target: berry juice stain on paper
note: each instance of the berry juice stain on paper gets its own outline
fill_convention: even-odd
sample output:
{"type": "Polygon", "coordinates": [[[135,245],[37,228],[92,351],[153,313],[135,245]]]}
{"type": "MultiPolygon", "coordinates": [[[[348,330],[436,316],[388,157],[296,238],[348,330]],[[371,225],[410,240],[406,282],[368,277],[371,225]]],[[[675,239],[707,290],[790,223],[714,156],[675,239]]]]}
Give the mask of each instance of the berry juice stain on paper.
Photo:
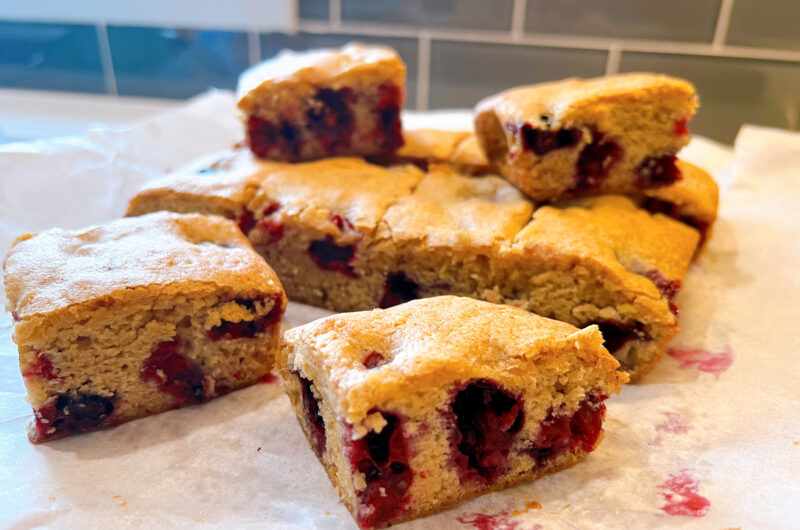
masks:
{"type": "MultiPolygon", "coordinates": [[[[655,425],[655,431],[658,433],[663,433],[681,435],[689,432],[694,427],[679,414],[675,412],[667,412],[663,414],[667,417],[664,422],[655,425]]],[[[659,434],[647,443],[651,446],[660,447],[662,440],[661,434],[659,434]]]]}
{"type": "Polygon", "coordinates": [[[470,525],[477,530],[543,530],[543,526],[537,523],[530,527],[522,527],[520,522],[508,517],[510,515],[514,516],[526,513],[531,509],[541,509],[541,504],[534,501],[526,503],[526,508],[523,510],[505,511],[494,514],[473,513],[467,514],[457,517],[457,521],[466,525],[470,525]]]}
{"type": "Polygon", "coordinates": [[[690,348],[678,347],[668,348],[667,354],[680,362],[680,367],[684,369],[694,368],[701,371],[712,374],[717,378],[732,365],[734,356],[732,349],[728,346],[720,352],[716,353],[700,348],[690,348]]]}
{"type": "Polygon", "coordinates": [[[666,502],[660,509],[669,515],[678,516],[701,517],[705,516],[708,512],[710,508],[710,501],[698,493],[699,489],[699,482],[689,474],[688,469],[683,469],[677,474],[670,475],[668,479],[662,484],[658,486],[666,502]]]}

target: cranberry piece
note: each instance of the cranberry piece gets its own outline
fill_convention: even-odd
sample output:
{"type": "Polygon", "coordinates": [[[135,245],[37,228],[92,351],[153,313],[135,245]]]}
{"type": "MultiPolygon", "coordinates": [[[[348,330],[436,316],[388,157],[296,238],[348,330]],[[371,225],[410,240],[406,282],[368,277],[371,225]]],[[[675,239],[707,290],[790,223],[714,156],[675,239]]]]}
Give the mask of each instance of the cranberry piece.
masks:
{"type": "Polygon", "coordinates": [[[635,170],[638,178],[638,185],[643,188],[649,188],[663,186],[671,184],[681,179],[682,175],[676,164],[676,155],[666,155],[659,157],[647,157],[639,164],[635,170]]]}
{"type": "Polygon", "coordinates": [[[594,133],[594,140],[583,148],[576,163],[576,175],[571,191],[590,191],[598,189],[607,177],[610,170],[615,163],[622,158],[623,151],[619,144],[600,133],[594,133]]]}
{"type": "Polygon", "coordinates": [[[350,245],[340,246],[334,243],[332,238],[329,234],[325,240],[316,240],[311,242],[308,250],[308,254],[318,267],[324,270],[330,271],[339,272],[351,278],[359,278],[358,274],[353,269],[352,264],[355,260],[355,245],[350,245]]]}
{"type": "Polygon", "coordinates": [[[49,380],[64,380],[59,374],[59,370],[55,368],[49,355],[37,350],[36,353],[36,358],[26,370],[21,373],[24,378],[37,377],[49,380]]]}
{"type": "Polygon", "coordinates": [[[298,380],[301,386],[301,392],[303,412],[305,419],[311,435],[314,450],[319,458],[325,453],[326,447],[326,434],[324,421],[319,410],[319,400],[314,394],[311,388],[311,381],[301,376],[296,370],[293,374],[298,380]]]}
{"type": "Polygon", "coordinates": [[[11,315],[14,322],[18,322],[22,320],[21,319],[16,311],[11,311],[11,315]]]}
{"type": "Polygon", "coordinates": [[[558,149],[575,146],[579,143],[583,135],[580,129],[574,128],[567,128],[555,130],[547,130],[535,128],[526,123],[518,129],[522,139],[523,148],[532,151],[538,156],[542,156],[553,150],[558,149]]]}
{"type": "Polygon", "coordinates": [[[253,229],[256,223],[255,219],[252,212],[246,209],[241,212],[237,220],[237,223],[241,231],[246,235],[253,229]]]}
{"type": "Polygon", "coordinates": [[[676,120],[673,131],[674,135],[679,136],[687,135],[689,132],[688,126],[689,118],[684,118],[682,119],[676,120]]]}
{"type": "Polygon", "coordinates": [[[65,394],[60,394],[54,399],[49,400],[44,406],[35,411],[35,441],[51,440],[65,436],[72,433],[93,431],[103,426],[111,424],[110,418],[115,408],[115,397],[105,397],[94,393],[73,391],[65,394]]]}
{"type": "Polygon", "coordinates": [[[153,349],[151,354],[143,363],[140,373],[141,380],[155,382],[161,391],[172,395],[182,404],[201,403],[206,400],[204,385],[205,376],[202,369],[195,363],[184,356],[181,352],[185,346],[180,337],[176,337],[173,341],[159,341],[153,349]]]}
{"type": "Polygon", "coordinates": [[[586,452],[592,451],[602,431],[602,424],[606,409],[603,401],[607,396],[591,396],[585,398],[572,415],[556,414],[551,410],[542,422],[540,431],[529,450],[531,455],[540,466],[556,458],[568,450],[574,453],[579,449],[586,452]]]}
{"type": "Polygon", "coordinates": [[[680,210],[677,205],[671,202],[649,197],[642,202],[643,208],[654,214],[661,213],[670,217],[678,221],[693,227],[700,233],[700,240],[698,246],[701,247],[706,238],[709,227],[709,223],[694,217],[681,214],[680,210]]]}
{"type": "Polygon", "coordinates": [[[454,458],[460,473],[462,482],[478,479],[491,484],[508,469],[508,454],[515,439],[524,424],[524,415],[521,400],[512,396],[503,390],[493,381],[482,379],[470,382],[458,392],[450,407],[455,417],[456,430],[453,432],[454,458]]]}
{"type": "Polygon", "coordinates": [[[401,304],[415,299],[419,297],[420,286],[406,275],[403,271],[388,273],[385,283],[383,294],[378,307],[386,308],[401,304]]]}
{"type": "Polygon", "coordinates": [[[258,222],[258,226],[267,233],[268,237],[265,241],[259,241],[259,244],[270,245],[278,242],[283,238],[285,226],[281,221],[277,221],[269,218],[263,218],[258,222]]]}
{"type": "Polygon", "coordinates": [[[335,213],[331,215],[331,221],[341,232],[350,231],[355,231],[355,228],[351,221],[345,217],[342,217],[339,213],[335,213]]]}
{"type": "Polygon", "coordinates": [[[661,293],[668,301],[671,312],[677,316],[678,314],[678,309],[674,301],[674,299],[678,292],[681,286],[681,280],[670,280],[663,276],[661,272],[655,269],[652,269],[644,273],[644,276],[651,280],[654,283],[661,293]]]}
{"type": "Polygon", "coordinates": [[[366,368],[371,369],[381,366],[387,362],[383,355],[376,351],[373,351],[364,359],[363,364],[366,368]]]}
{"type": "Polygon", "coordinates": [[[326,88],[318,90],[313,98],[319,103],[307,112],[308,128],[315,134],[317,139],[328,154],[332,154],[350,147],[352,135],[355,128],[355,121],[350,105],[356,100],[352,90],[346,87],[336,90],[326,88]]]}
{"type": "Polygon", "coordinates": [[[629,341],[634,340],[649,340],[650,336],[645,332],[641,323],[629,324],[624,324],[617,322],[606,321],[602,322],[594,322],[599,328],[604,339],[604,344],[606,348],[612,355],[629,341]]]}
{"type": "Polygon", "coordinates": [[[293,125],[285,119],[279,124],[267,121],[255,116],[249,116],[247,123],[247,133],[251,150],[257,156],[261,158],[268,158],[274,149],[280,151],[278,154],[280,158],[298,159],[301,148],[300,137],[293,125]]]}
{"type": "Polygon", "coordinates": [[[402,146],[404,143],[402,132],[400,116],[400,110],[403,100],[403,89],[396,85],[384,84],[379,86],[378,93],[378,103],[374,111],[379,117],[379,124],[375,133],[382,138],[381,148],[385,150],[394,150],[402,146]]]}
{"type": "MultiPolygon", "coordinates": [[[[220,325],[213,327],[205,333],[207,338],[214,342],[221,340],[229,340],[241,338],[253,338],[262,333],[268,328],[276,323],[280,315],[280,296],[272,295],[273,305],[270,311],[265,315],[250,321],[246,321],[232,322],[223,320],[220,325]]],[[[237,299],[235,302],[250,311],[255,311],[255,302],[263,300],[251,300],[237,299]]]]}
{"type": "Polygon", "coordinates": [[[363,528],[382,527],[399,516],[406,509],[407,498],[406,494],[413,480],[413,474],[409,466],[408,449],[402,431],[402,421],[399,416],[387,412],[371,410],[370,413],[380,412],[387,423],[379,433],[371,432],[357,440],[352,440],[351,432],[345,432],[344,449],[353,471],[363,473],[366,483],[366,488],[358,493],[359,504],[368,508],[358,511],[357,522],[363,528]]]}

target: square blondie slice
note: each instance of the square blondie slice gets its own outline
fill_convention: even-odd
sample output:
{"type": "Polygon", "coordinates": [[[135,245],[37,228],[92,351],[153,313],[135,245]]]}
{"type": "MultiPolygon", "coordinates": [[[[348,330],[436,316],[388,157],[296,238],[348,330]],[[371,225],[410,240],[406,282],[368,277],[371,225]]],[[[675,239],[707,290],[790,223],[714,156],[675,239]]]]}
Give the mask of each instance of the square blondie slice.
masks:
{"type": "Polygon", "coordinates": [[[280,322],[287,301],[278,278],[231,221],[212,216],[157,213],[74,231],[56,229],[17,238],[4,261],[7,305],[15,321],[14,339],[18,346],[20,367],[35,417],[29,429],[29,439],[36,444],[79,432],[93,431],[185,405],[201,403],[260,380],[270,372],[279,343],[280,322]]]}
{"type": "Polygon", "coordinates": [[[663,75],[637,73],[590,79],[572,79],[511,89],[481,101],[476,107],[475,128],[481,146],[495,169],[535,200],[550,201],[577,195],[612,193],[626,194],[674,183],[682,178],[674,155],[689,141],[688,124],[698,106],[694,87],[687,81],[663,75]]]}
{"type": "Polygon", "coordinates": [[[366,156],[392,152],[403,143],[400,112],[404,102],[406,67],[395,51],[387,47],[351,43],[341,48],[312,50],[304,52],[285,51],[243,73],[238,84],[239,108],[245,115],[247,140],[254,154],[261,158],[286,161],[308,160],[334,156],[357,155],[366,156]]]}
{"type": "Polygon", "coordinates": [[[444,296],[415,301],[388,309],[336,315],[285,332],[278,362],[280,374],[301,427],[342,500],[361,528],[383,527],[445,509],[470,498],[567,468],[583,460],[600,443],[605,412],[604,400],[628,380],[626,375],[616,371],[618,364],[602,347],[602,337],[595,326],[582,330],[511,307],[458,297],[444,296]]]}

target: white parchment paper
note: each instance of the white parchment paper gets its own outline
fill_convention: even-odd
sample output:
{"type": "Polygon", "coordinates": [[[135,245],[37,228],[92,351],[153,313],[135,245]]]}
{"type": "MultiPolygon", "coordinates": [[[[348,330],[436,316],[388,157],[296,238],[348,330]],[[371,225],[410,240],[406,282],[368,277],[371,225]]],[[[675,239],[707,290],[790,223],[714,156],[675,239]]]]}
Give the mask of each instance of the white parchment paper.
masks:
{"type": "MultiPolygon", "coordinates": [[[[681,330],[668,355],[642,384],[629,386],[609,400],[605,440],[583,464],[538,481],[476,499],[441,514],[402,526],[406,528],[485,528],[506,529],[691,527],[702,528],[800,528],[800,339],[800,134],[747,126],[740,133],[733,151],[697,137],[682,156],[714,173],[722,187],[720,217],[707,252],[691,267],[679,296],[681,330]]],[[[304,528],[356,528],[309,448],[278,384],[258,385],[203,405],[169,412],[104,431],[35,446],[27,442],[24,428],[31,418],[11,338],[11,318],[0,316],[0,527],[118,528],[186,526],[304,528]]],[[[230,93],[217,91],[175,111],[123,129],[90,131],[85,137],[0,146],[0,251],[19,233],[55,226],[74,227],[109,220],[122,213],[127,199],[144,182],[205,153],[229,147],[242,136],[230,93]]],[[[412,125],[459,128],[470,125],[467,113],[409,116],[412,125]]],[[[296,326],[329,313],[290,303],[284,326],[296,326]]]]}

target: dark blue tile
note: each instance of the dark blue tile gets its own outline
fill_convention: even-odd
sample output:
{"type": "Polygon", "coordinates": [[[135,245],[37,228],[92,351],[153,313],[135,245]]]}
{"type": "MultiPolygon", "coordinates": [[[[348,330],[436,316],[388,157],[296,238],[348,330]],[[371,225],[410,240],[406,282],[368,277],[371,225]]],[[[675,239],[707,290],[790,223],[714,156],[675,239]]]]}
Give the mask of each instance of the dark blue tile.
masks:
{"type": "Polygon", "coordinates": [[[106,90],[96,28],[92,26],[78,25],[0,22],[0,85],[9,87],[54,90],[63,90],[102,93],[106,90]]]}
{"type": "Polygon", "coordinates": [[[298,13],[300,19],[319,20],[329,20],[329,0],[299,0],[298,13]]]}
{"type": "Polygon", "coordinates": [[[385,24],[398,24],[429,27],[463,28],[487,30],[510,30],[513,7],[513,0],[399,0],[342,0],[342,20],[348,22],[367,22],[385,24]]]}
{"type": "Polygon", "coordinates": [[[406,108],[414,108],[416,103],[417,60],[418,52],[418,44],[416,39],[387,37],[383,38],[341,34],[323,34],[301,33],[294,35],[290,35],[278,33],[271,33],[261,35],[261,47],[262,57],[268,59],[284,49],[290,49],[300,51],[316,48],[331,47],[338,47],[351,42],[356,41],[368,44],[380,44],[389,46],[396,50],[406,64],[407,68],[407,81],[406,85],[407,93],[406,108]]]}
{"type": "Polygon", "coordinates": [[[431,47],[430,108],[471,107],[481,99],[494,93],[516,86],[560,79],[573,76],[590,77],[604,75],[607,56],[605,51],[540,47],[516,45],[487,44],[434,40],[431,47]]]}
{"type": "Polygon", "coordinates": [[[800,63],[703,56],[623,52],[621,59],[620,71],[650,71],[661,72],[689,79],[695,84],[700,98],[700,108],[690,127],[692,131],[727,143],[732,143],[741,125],[748,123],[792,129],[796,129],[800,119],[800,63]]]}
{"type": "Polygon", "coordinates": [[[531,32],[619,38],[653,39],[710,42],[713,37],[721,0],[683,0],[657,1],[629,0],[528,0],[526,6],[525,30],[531,32]]]}
{"type": "Polygon", "coordinates": [[[118,92],[122,95],[175,98],[186,98],[202,92],[212,87],[234,89],[240,73],[249,66],[247,39],[246,34],[238,32],[109,26],[108,33],[118,92]]]}
{"type": "Polygon", "coordinates": [[[800,50],[800,28],[797,23],[800,18],[800,0],[771,0],[767,2],[760,0],[737,0],[733,6],[727,37],[727,43],[741,45],[796,50],[800,50]]]}

